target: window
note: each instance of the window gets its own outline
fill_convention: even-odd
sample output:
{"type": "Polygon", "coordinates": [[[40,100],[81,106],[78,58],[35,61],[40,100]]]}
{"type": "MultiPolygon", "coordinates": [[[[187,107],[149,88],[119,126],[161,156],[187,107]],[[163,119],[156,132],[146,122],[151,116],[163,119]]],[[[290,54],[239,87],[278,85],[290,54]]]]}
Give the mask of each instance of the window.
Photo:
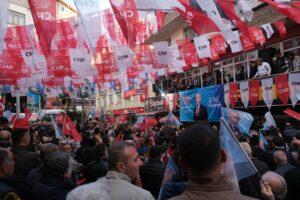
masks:
{"type": "Polygon", "coordinates": [[[10,10],[9,13],[8,23],[11,25],[25,25],[25,14],[20,13],[10,10]]]}

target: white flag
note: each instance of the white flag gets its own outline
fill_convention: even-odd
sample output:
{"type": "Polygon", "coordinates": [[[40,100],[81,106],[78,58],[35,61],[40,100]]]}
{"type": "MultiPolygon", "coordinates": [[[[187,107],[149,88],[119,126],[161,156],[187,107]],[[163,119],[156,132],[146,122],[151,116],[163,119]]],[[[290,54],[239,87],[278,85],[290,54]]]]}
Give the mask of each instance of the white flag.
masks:
{"type": "Polygon", "coordinates": [[[233,33],[234,33],[230,39],[226,41],[228,42],[227,43],[230,45],[232,53],[236,53],[242,51],[243,49],[243,47],[241,43],[239,33],[238,31],[234,31],[233,33]]]}
{"type": "Polygon", "coordinates": [[[40,55],[36,53],[35,55],[34,53],[34,66],[31,67],[31,71],[32,77],[33,79],[38,81],[47,78],[47,64],[46,59],[44,55],[40,55]]]}
{"type": "Polygon", "coordinates": [[[35,54],[37,53],[36,50],[30,49],[22,49],[21,52],[21,54],[26,66],[28,67],[32,67],[30,68],[34,67],[35,63],[35,54]]]}
{"type": "Polygon", "coordinates": [[[114,53],[116,65],[118,66],[121,71],[124,70],[126,72],[127,67],[131,67],[133,64],[132,57],[132,53],[129,46],[127,45],[123,45],[125,46],[118,46],[114,47],[114,53]]]}
{"type": "Polygon", "coordinates": [[[253,1],[256,2],[255,1],[257,0],[252,0],[252,1],[239,1],[237,2],[237,6],[239,10],[239,11],[244,18],[249,22],[251,22],[253,18],[254,14],[254,11],[251,9],[255,6],[253,5],[251,5],[253,1]]]}
{"type": "Polygon", "coordinates": [[[224,84],[224,101],[227,108],[231,107],[230,106],[229,91],[229,83],[225,83],[227,84],[224,84]]]}
{"type": "Polygon", "coordinates": [[[289,76],[289,85],[290,93],[290,97],[293,107],[297,104],[298,101],[300,101],[300,73],[290,73],[289,76]]]}
{"type": "Polygon", "coordinates": [[[180,4],[181,3],[177,0],[135,0],[137,9],[140,10],[175,10],[173,9],[177,7],[183,9],[185,8],[180,4]]]}
{"type": "Polygon", "coordinates": [[[28,95],[27,94],[27,92],[28,88],[15,86],[12,86],[11,89],[11,93],[12,97],[15,97],[20,96],[20,97],[28,95]]]}
{"type": "Polygon", "coordinates": [[[249,101],[249,82],[247,81],[243,81],[241,82],[240,83],[240,90],[241,100],[243,103],[246,109],[248,107],[249,101]]]}
{"type": "Polygon", "coordinates": [[[179,69],[181,69],[182,72],[182,67],[186,66],[186,64],[184,60],[180,58],[180,54],[178,48],[170,48],[171,64],[176,70],[177,71],[179,69]]]}
{"type": "Polygon", "coordinates": [[[154,48],[156,57],[157,58],[157,62],[160,64],[170,64],[171,60],[171,58],[169,50],[168,43],[167,41],[162,41],[164,42],[157,42],[153,43],[154,48]]]}
{"type": "Polygon", "coordinates": [[[267,35],[268,40],[270,37],[271,39],[271,37],[274,33],[274,31],[270,23],[265,24],[261,25],[261,26],[265,31],[267,35]]]}
{"type": "Polygon", "coordinates": [[[261,80],[262,89],[263,99],[268,108],[270,109],[272,105],[274,96],[273,89],[273,78],[269,78],[261,80]]]}
{"type": "Polygon", "coordinates": [[[98,0],[74,0],[74,2],[77,8],[80,12],[80,14],[84,15],[85,14],[96,12],[100,10],[100,1],[98,0]]]}
{"type": "Polygon", "coordinates": [[[195,37],[194,40],[194,44],[196,48],[197,52],[199,58],[211,58],[212,56],[210,47],[210,43],[208,39],[206,38],[208,37],[202,36],[198,36],[200,37],[195,37]]]}
{"type": "Polygon", "coordinates": [[[0,53],[2,53],[4,46],[5,42],[4,41],[7,30],[8,24],[9,6],[9,1],[7,0],[0,0],[0,20],[1,18],[0,23],[0,53]]]}
{"type": "Polygon", "coordinates": [[[84,72],[92,70],[91,63],[91,57],[85,49],[69,49],[70,60],[71,68],[79,75],[83,75],[85,78],[86,74],[86,73],[84,72]]]}

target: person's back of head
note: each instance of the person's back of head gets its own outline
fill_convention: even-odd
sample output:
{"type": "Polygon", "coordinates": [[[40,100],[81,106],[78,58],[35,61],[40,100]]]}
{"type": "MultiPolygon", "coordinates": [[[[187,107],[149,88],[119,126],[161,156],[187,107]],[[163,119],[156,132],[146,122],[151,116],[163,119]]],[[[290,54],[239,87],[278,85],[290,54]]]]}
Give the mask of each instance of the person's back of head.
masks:
{"type": "Polygon", "coordinates": [[[47,156],[42,165],[41,169],[43,176],[51,177],[53,178],[57,178],[70,177],[71,175],[70,157],[69,156],[68,154],[64,152],[59,151],[54,153],[53,153],[48,156],[47,156]]]}
{"type": "Polygon", "coordinates": [[[272,141],[274,145],[274,149],[277,150],[284,150],[285,148],[285,142],[283,138],[279,136],[274,136],[272,140],[272,141]]]}
{"type": "Polygon", "coordinates": [[[287,163],[287,159],[285,151],[280,150],[276,150],[273,155],[274,162],[275,162],[277,166],[281,164],[287,163]]]}
{"type": "Polygon", "coordinates": [[[183,163],[187,168],[189,172],[201,174],[206,174],[214,171],[218,166],[221,162],[220,156],[221,156],[220,140],[217,134],[211,128],[202,126],[198,124],[196,124],[187,128],[185,132],[179,136],[179,149],[183,163]]]}
{"type": "Polygon", "coordinates": [[[96,159],[106,159],[107,157],[107,149],[105,145],[103,144],[97,144],[94,148],[94,152],[96,159]]]}
{"type": "Polygon", "coordinates": [[[254,136],[250,137],[250,142],[249,142],[251,147],[253,148],[254,147],[259,147],[259,137],[257,136],[254,136]]]}
{"type": "Polygon", "coordinates": [[[52,143],[49,143],[41,145],[40,150],[40,156],[42,161],[46,161],[44,160],[51,154],[59,151],[59,147],[56,145],[52,143]]]}
{"type": "MultiPolygon", "coordinates": [[[[286,182],[283,177],[276,173],[271,171],[269,171],[264,174],[263,173],[262,179],[264,182],[270,185],[273,195],[274,193],[275,200],[284,200],[286,196],[287,192],[287,186],[286,182]]],[[[261,184],[263,184],[262,182],[261,184]]]]}
{"type": "Polygon", "coordinates": [[[30,144],[30,136],[28,130],[29,129],[25,129],[19,128],[18,129],[14,129],[11,135],[12,141],[14,145],[24,145],[26,146],[30,144]]]}
{"type": "Polygon", "coordinates": [[[151,159],[160,158],[162,154],[162,149],[158,146],[154,146],[150,148],[149,151],[149,159],[151,159]]]}

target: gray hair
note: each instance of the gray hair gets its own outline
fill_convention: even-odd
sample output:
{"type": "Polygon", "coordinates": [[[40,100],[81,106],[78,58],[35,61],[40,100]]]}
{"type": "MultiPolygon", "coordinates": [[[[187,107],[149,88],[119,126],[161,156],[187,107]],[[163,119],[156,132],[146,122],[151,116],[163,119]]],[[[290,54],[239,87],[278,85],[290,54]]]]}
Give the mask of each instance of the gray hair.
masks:
{"type": "Polygon", "coordinates": [[[281,150],[278,150],[274,152],[273,157],[277,164],[278,166],[278,164],[287,163],[287,158],[285,152],[281,150]]]}
{"type": "Polygon", "coordinates": [[[128,160],[128,155],[126,154],[126,150],[129,148],[134,147],[133,145],[128,142],[124,141],[117,144],[111,146],[108,151],[108,160],[107,158],[109,170],[116,170],[116,165],[119,161],[120,162],[126,163],[128,160]]]}
{"type": "Polygon", "coordinates": [[[243,149],[250,159],[252,156],[252,150],[250,146],[247,142],[241,142],[240,144],[243,149]]]}
{"type": "Polygon", "coordinates": [[[271,171],[267,171],[262,177],[262,180],[269,183],[275,198],[275,200],[284,200],[286,196],[287,192],[287,186],[286,182],[283,177],[276,173],[271,171]]]}

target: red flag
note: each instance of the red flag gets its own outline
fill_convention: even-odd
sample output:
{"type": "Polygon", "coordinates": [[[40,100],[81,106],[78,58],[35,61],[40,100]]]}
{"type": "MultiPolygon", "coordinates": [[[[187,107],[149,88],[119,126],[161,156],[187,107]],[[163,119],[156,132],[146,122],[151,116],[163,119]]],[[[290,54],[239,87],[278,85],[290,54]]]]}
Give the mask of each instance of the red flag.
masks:
{"type": "Polygon", "coordinates": [[[248,37],[243,34],[242,34],[240,38],[241,38],[241,43],[242,41],[243,48],[245,52],[248,51],[249,51],[255,48],[254,44],[253,43],[249,38],[250,37],[248,37]]]}
{"type": "Polygon", "coordinates": [[[236,82],[231,83],[229,85],[229,89],[230,101],[231,107],[235,107],[235,106],[238,101],[238,83],[236,82]]]}
{"type": "Polygon", "coordinates": [[[137,31],[137,26],[139,19],[139,17],[137,9],[134,0],[124,0],[123,3],[124,1],[123,5],[120,0],[110,0],[110,3],[114,12],[115,16],[124,35],[131,49],[135,49],[134,48],[136,44],[136,37],[138,30],[137,31]]]}
{"type": "Polygon", "coordinates": [[[284,110],[284,113],[298,120],[299,122],[300,120],[300,113],[297,112],[288,108],[289,109],[284,110]]]}
{"type": "Polygon", "coordinates": [[[215,45],[211,44],[210,45],[212,57],[212,60],[215,61],[219,60],[220,59],[217,48],[215,45]]]}
{"type": "Polygon", "coordinates": [[[274,22],[274,24],[276,27],[278,31],[280,36],[283,37],[287,34],[287,32],[284,21],[283,20],[279,20],[279,21],[274,22]]]}
{"type": "Polygon", "coordinates": [[[184,58],[186,65],[190,65],[198,62],[195,46],[189,39],[184,39],[180,40],[177,40],[178,49],[179,51],[181,59],[182,58],[184,58]]]}
{"type": "Polygon", "coordinates": [[[61,51],[52,51],[52,52],[47,58],[48,68],[48,72],[53,75],[57,77],[59,77],[72,76],[74,73],[71,68],[70,59],[68,54],[65,53],[67,52],[61,51]]]}
{"type": "Polygon", "coordinates": [[[277,91],[278,96],[281,101],[286,105],[288,103],[290,94],[289,87],[288,74],[283,74],[275,77],[275,83],[277,91]]]}
{"type": "Polygon", "coordinates": [[[5,41],[7,49],[8,50],[14,50],[29,49],[33,49],[34,47],[34,46],[31,41],[27,30],[27,26],[16,26],[14,27],[8,27],[7,32],[5,37],[5,41]]]}
{"type": "Polygon", "coordinates": [[[218,54],[225,54],[226,52],[226,44],[224,39],[221,34],[217,34],[211,37],[211,45],[216,47],[217,49],[218,54]]]}
{"type": "Polygon", "coordinates": [[[24,117],[19,116],[18,118],[17,115],[17,114],[12,117],[13,127],[13,129],[20,128],[24,129],[28,129],[30,126],[29,118],[31,117],[31,112],[27,112],[24,117]]]}
{"type": "Polygon", "coordinates": [[[66,115],[65,118],[62,131],[64,135],[71,135],[73,138],[75,142],[80,142],[82,138],[81,135],[80,135],[72,121],[68,115],[66,115]]]}
{"type": "Polygon", "coordinates": [[[250,80],[249,83],[249,99],[250,103],[253,107],[256,106],[257,102],[259,98],[260,88],[260,80],[250,80]]]}
{"type": "Polygon", "coordinates": [[[257,27],[251,27],[249,28],[250,34],[250,36],[252,40],[253,41],[257,44],[261,44],[262,45],[266,42],[266,38],[261,29],[257,27]]]}
{"type": "Polygon", "coordinates": [[[273,8],[275,9],[282,14],[286,16],[290,19],[299,24],[300,24],[300,13],[299,4],[295,3],[290,5],[281,3],[280,2],[276,2],[271,0],[260,0],[268,4],[273,8]],[[294,6],[296,7],[293,7],[294,6]]]}
{"type": "Polygon", "coordinates": [[[45,56],[46,56],[50,53],[52,40],[54,36],[56,33],[56,11],[57,5],[56,1],[34,0],[29,0],[29,4],[31,12],[39,39],[42,50],[45,56]]]}
{"type": "Polygon", "coordinates": [[[159,30],[163,27],[164,23],[165,14],[167,14],[163,11],[157,11],[156,14],[157,22],[158,30],[159,30]]]}
{"type": "Polygon", "coordinates": [[[112,40],[116,41],[117,37],[117,30],[116,28],[114,19],[113,14],[110,9],[108,9],[104,11],[103,23],[107,29],[111,38],[112,38],[112,40]]]}
{"type": "Polygon", "coordinates": [[[182,5],[186,8],[185,11],[182,10],[178,8],[176,8],[177,11],[189,25],[191,27],[192,27],[195,32],[200,35],[203,34],[214,32],[220,32],[219,28],[216,25],[213,21],[202,12],[194,8],[183,3],[182,5]]]}
{"type": "MultiPolygon", "coordinates": [[[[250,36],[250,34],[247,26],[245,22],[243,21],[236,15],[235,10],[235,1],[233,0],[225,0],[227,1],[221,0],[217,0],[218,3],[221,7],[225,13],[232,21],[236,26],[242,34],[244,37],[244,38],[248,37],[249,38],[250,36]]],[[[251,39],[249,39],[251,41],[248,41],[252,43],[251,39]]]]}

